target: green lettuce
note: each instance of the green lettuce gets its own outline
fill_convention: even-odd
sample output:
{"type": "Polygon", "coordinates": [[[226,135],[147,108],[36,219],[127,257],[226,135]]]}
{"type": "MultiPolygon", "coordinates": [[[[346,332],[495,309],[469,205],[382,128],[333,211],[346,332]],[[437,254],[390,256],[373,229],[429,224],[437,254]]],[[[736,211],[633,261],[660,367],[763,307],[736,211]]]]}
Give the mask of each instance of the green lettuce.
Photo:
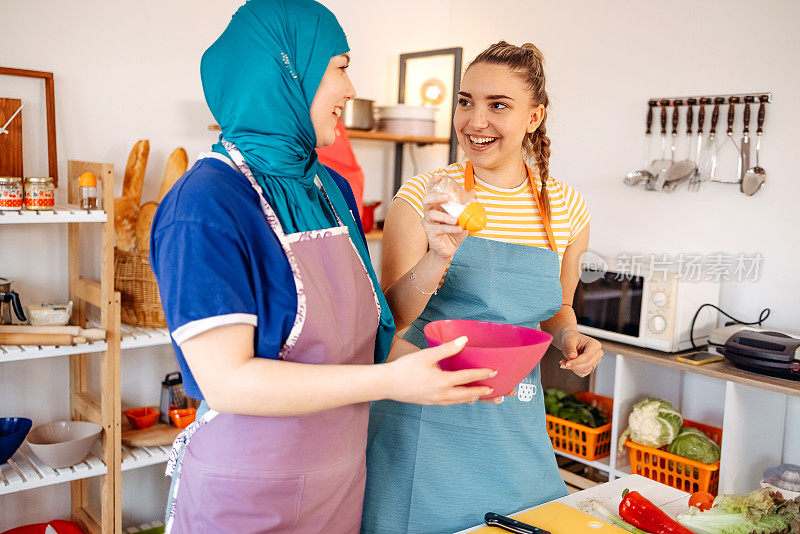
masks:
{"type": "Polygon", "coordinates": [[[677,435],[683,422],[682,416],[669,402],[657,397],[648,397],[635,404],[629,417],[629,425],[621,437],[619,447],[620,451],[627,439],[642,445],[658,448],[671,443],[677,435]]]}
{"type": "Polygon", "coordinates": [[[800,534],[800,499],[787,500],[779,493],[764,488],[744,495],[722,495],[715,500],[711,509],[703,511],[693,507],[688,511],[677,516],[677,521],[694,532],[701,534],[800,534]]]}
{"type": "Polygon", "coordinates": [[[720,447],[697,428],[683,426],[680,430],[676,437],[667,447],[667,452],[693,460],[707,464],[712,464],[720,460],[720,447]]]}

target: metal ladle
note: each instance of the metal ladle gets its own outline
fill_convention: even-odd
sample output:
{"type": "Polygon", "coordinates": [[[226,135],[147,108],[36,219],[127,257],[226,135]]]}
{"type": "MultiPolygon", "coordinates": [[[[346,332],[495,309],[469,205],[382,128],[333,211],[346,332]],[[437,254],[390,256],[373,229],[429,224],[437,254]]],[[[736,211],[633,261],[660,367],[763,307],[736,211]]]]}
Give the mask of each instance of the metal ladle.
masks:
{"type": "Polygon", "coordinates": [[[647,126],[646,133],[646,137],[644,153],[644,164],[646,168],[630,172],[625,176],[624,181],[625,185],[634,186],[644,184],[654,177],[647,168],[649,162],[650,148],[650,141],[653,112],[654,107],[659,103],[653,99],[648,102],[649,107],[646,122],[647,126]]]}
{"type": "Polygon", "coordinates": [[[765,116],[765,103],[768,97],[763,95],[759,97],[760,103],[758,114],[757,131],[756,156],[756,166],[747,170],[743,178],[741,185],[741,191],[748,196],[754,195],[764,184],[766,177],[766,172],[759,164],[759,157],[761,138],[763,131],[763,124],[765,116]]]}

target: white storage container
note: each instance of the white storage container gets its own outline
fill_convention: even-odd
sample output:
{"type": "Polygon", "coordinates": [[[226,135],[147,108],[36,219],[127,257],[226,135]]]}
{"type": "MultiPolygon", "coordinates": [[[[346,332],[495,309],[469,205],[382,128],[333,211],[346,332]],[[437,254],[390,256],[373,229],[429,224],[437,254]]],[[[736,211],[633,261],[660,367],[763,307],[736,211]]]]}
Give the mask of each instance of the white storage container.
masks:
{"type": "Polygon", "coordinates": [[[378,108],[379,121],[378,122],[378,130],[384,132],[400,135],[419,136],[434,136],[435,126],[434,116],[437,108],[399,104],[398,105],[382,106],[378,108]]]}

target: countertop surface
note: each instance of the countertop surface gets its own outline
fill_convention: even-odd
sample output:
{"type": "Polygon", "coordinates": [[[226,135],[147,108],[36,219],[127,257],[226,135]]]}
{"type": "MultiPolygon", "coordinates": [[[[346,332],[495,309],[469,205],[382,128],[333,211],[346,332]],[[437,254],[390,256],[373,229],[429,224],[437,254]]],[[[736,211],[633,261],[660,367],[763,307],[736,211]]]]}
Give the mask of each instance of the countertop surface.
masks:
{"type": "Polygon", "coordinates": [[[677,356],[690,351],[672,354],[607,340],[600,340],[604,352],[616,354],[653,364],[711,377],[783,394],[800,397],[800,381],[787,378],[773,377],[739,368],[726,359],[716,362],[699,365],[686,364],[677,360],[677,356]]]}
{"type": "MultiPolygon", "coordinates": [[[[627,475],[627,476],[566,496],[555,501],[564,503],[603,519],[600,515],[595,514],[583,508],[582,504],[591,499],[596,499],[607,509],[616,513],[622,498],[622,492],[626,489],[639,492],[646,498],[658,506],[673,518],[679,513],[686,511],[688,507],[689,494],[638,475],[627,475]]],[[[455,534],[464,534],[478,530],[486,526],[485,523],[465,530],[460,531],[455,534]]]]}

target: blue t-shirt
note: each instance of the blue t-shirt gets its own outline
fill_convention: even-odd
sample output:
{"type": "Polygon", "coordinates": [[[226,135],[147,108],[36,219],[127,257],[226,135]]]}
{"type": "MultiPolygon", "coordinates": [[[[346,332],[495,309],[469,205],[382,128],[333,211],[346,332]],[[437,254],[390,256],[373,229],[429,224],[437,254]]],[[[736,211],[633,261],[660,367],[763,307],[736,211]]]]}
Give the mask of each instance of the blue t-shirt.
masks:
{"type": "MultiPolygon", "coordinates": [[[[276,359],[294,323],[297,309],[296,291],[292,272],[282,247],[263,214],[258,195],[245,176],[223,161],[210,157],[199,160],[173,187],[160,204],[153,220],[151,235],[150,262],[157,279],[166,320],[182,375],[185,394],[201,400],[202,394],[187,364],[179,345],[184,341],[200,333],[219,326],[234,324],[249,324],[256,326],[254,353],[256,357],[276,359]]],[[[333,170],[328,169],[342,193],[361,230],[356,203],[347,181],[333,170]]]]}

